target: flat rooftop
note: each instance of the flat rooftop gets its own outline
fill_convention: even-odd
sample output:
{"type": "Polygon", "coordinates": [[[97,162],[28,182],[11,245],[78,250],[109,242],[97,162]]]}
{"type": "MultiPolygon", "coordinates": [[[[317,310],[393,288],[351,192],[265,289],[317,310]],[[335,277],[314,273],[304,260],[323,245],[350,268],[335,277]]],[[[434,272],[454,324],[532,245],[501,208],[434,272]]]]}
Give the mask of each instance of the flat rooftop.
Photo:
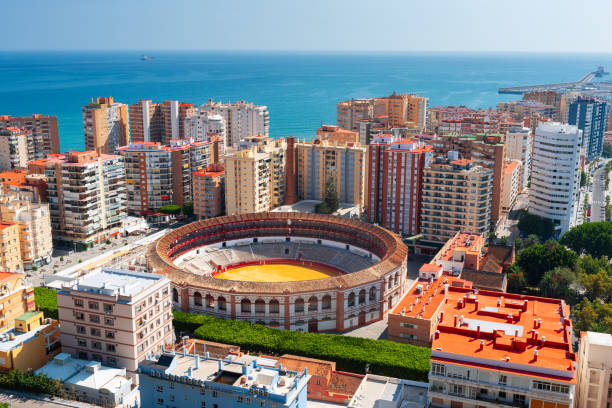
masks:
{"type": "MultiPolygon", "coordinates": [[[[270,212],[286,212],[291,213],[295,212],[304,213],[315,213],[315,207],[323,201],[317,200],[302,200],[292,204],[288,204],[277,207],[270,212]]],[[[343,203],[339,203],[339,209],[332,215],[343,216],[350,216],[354,211],[360,212],[360,204],[343,203]]]]}
{"type": "Polygon", "coordinates": [[[116,295],[129,296],[133,296],[138,294],[161,281],[164,277],[159,275],[141,272],[107,269],[102,269],[90,273],[77,280],[75,284],[63,286],[64,289],[68,289],[111,296],[116,295]]]}
{"type": "Polygon", "coordinates": [[[381,401],[394,404],[388,406],[400,406],[404,408],[423,408],[427,406],[427,402],[428,384],[394,378],[368,374],[363,380],[359,388],[349,403],[348,407],[372,408],[380,406],[381,401]]]}
{"type": "Polygon", "coordinates": [[[22,345],[22,343],[28,343],[39,335],[40,331],[41,332],[49,326],[49,324],[45,324],[39,326],[36,328],[27,332],[21,332],[11,329],[0,334],[0,351],[7,352],[16,348],[22,345]],[[14,336],[12,340],[10,338],[11,335],[14,336]]]}

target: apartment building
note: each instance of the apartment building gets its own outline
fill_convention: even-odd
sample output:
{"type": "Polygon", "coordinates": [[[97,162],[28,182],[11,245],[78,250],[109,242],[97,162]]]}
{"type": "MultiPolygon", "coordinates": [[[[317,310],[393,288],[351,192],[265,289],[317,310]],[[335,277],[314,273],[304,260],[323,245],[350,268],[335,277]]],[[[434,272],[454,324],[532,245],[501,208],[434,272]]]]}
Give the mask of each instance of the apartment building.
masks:
{"type": "Polygon", "coordinates": [[[581,332],[578,354],[577,375],[577,387],[574,408],[609,408],[612,404],[612,335],[607,333],[585,332],[581,332]]]}
{"type": "MultiPolygon", "coordinates": [[[[0,372],[8,372],[12,370],[29,371],[39,369],[60,352],[61,346],[59,339],[59,329],[57,320],[45,319],[42,311],[29,310],[14,318],[13,328],[0,332],[0,372]]],[[[32,295],[33,300],[33,288],[32,295]]]]}
{"type": "MultiPolygon", "coordinates": [[[[0,272],[0,315],[3,317],[0,320],[0,334],[15,327],[15,319],[21,316],[25,313],[35,310],[34,292],[33,287],[26,282],[26,276],[20,273],[4,272],[0,272]]],[[[7,269],[2,265],[3,270],[7,269]]]]}
{"type": "Polygon", "coordinates": [[[555,224],[556,233],[563,234],[574,224],[577,210],[580,181],[580,172],[581,152],[583,144],[582,131],[575,126],[553,122],[544,122],[539,125],[535,133],[532,164],[531,185],[529,196],[529,212],[544,217],[552,219],[555,224]]]}
{"type": "Polygon", "coordinates": [[[356,204],[363,208],[365,201],[365,182],[367,158],[367,148],[353,142],[334,141],[327,139],[318,139],[312,142],[301,141],[296,144],[295,148],[297,183],[297,194],[299,200],[324,200],[326,185],[330,180],[334,185],[340,203],[356,204]]]}
{"type": "Polygon", "coordinates": [[[568,119],[568,123],[575,126],[583,132],[583,143],[586,150],[586,160],[590,161],[600,156],[603,149],[603,136],[606,131],[608,126],[610,105],[609,102],[603,99],[591,97],[584,97],[580,96],[569,103],[568,119]]]}
{"type": "Polygon", "coordinates": [[[118,146],[122,146],[128,144],[130,140],[130,134],[128,114],[128,105],[114,101],[113,97],[102,97],[92,98],[90,103],[82,107],[83,125],[86,150],[94,150],[99,154],[112,154],[118,146]]]}
{"type": "MultiPolygon", "coordinates": [[[[130,143],[156,142],[164,144],[169,144],[171,140],[178,139],[186,139],[188,133],[185,127],[185,120],[195,113],[196,109],[194,105],[190,103],[183,103],[176,101],[165,101],[161,103],[155,103],[150,100],[139,100],[138,104],[133,104],[129,105],[130,143]]],[[[128,144],[124,142],[121,146],[128,144]]]]}
{"type": "Polygon", "coordinates": [[[21,253],[21,259],[25,268],[30,269],[34,266],[38,267],[50,262],[53,249],[49,204],[33,203],[27,197],[16,195],[7,195],[5,196],[0,196],[0,220],[5,222],[16,223],[19,225],[19,245],[21,253]]]}
{"type": "Polygon", "coordinates": [[[552,105],[545,104],[538,101],[530,100],[515,100],[511,101],[498,103],[497,111],[508,113],[515,119],[520,120],[526,117],[530,117],[535,115],[550,119],[553,119],[558,112],[558,108],[552,105]]]}
{"type": "Polygon", "coordinates": [[[225,145],[227,148],[232,147],[240,141],[246,138],[254,136],[269,137],[269,113],[267,107],[243,101],[239,101],[233,104],[227,103],[216,102],[209,100],[207,104],[201,105],[199,109],[199,113],[206,112],[222,116],[225,121],[226,126],[225,137],[225,145]]]}
{"type": "Polygon", "coordinates": [[[320,128],[317,129],[316,138],[318,140],[325,140],[332,143],[348,143],[359,144],[359,133],[357,132],[341,128],[340,126],[330,125],[323,124],[320,128]]]}
{"type": "Polygon", "coordinates": [[[337,123],[339,127],[356,132],[360,131],[360,122],[366,120],[383,117],[386,117],[386,124],[391,127],[415,127],[421,130],[425,129],[427,117],[428,98],[419,95],[409,94],[398,94],[395,92],[387,97],[363,99],[355,99],[339,102],[337,105],[337,123]]]}
{"type": "Polygon", "coordinates": [[[455,151],[459,152],[459,158],[473,161],[477,165],[493,170],[491,209],[491,223],[495,226],[502,216],[501,199],[503,193],[503,172],[506,160],[506,153],[505,138],[504,134],[499,133],[495,134],[482,133],[471,135],[465,135],[454,133],[450,133],[432,141],[435,153],[442,156],[446,156],[449,151],[455,151]]]}
{"type": "Polygon", "coordinates": [[[5,271],[10,271],[14,272],[23,270],[23,262],[21,257],[20,236],[20,224],[13,222],[0,221],[0,268],[5,271]]]}
{"type": "Polygon", "coordinates": [[[14,127],[23,129],[28,137],[28,154],[29,160],[33,160],[43,158],[48,154],[59,153],[60,145],[59,147],[58,124],[57,117],[35,114],[31,116],[21,117],[12,117],[9,115],[0,115],[0,129],[5,129],[9,127],[14,127]]]}
{"type": "Polygon", "coordinates": [[[564,95],[558,92],[554,91],[534,91],[523,94],[523,100],[539,102],[543,104],[552,106],[556,109],[552,118],[555,121],[561,121],[561,111],[565,109],[566,101],[564,95]]]}
{"type": "Polygon", "coordinates": [[[477,165],[472,160],[458,159],[457,152],[448,152],[448,158],[437,157],[424,171],[422,186],[421,227],[423,252],[428,252],[427,246],[434,248],[429,252],[434,253],[459,231],[468,231],[480,235],[486,234],[489,230],[491,214],[492,186],[493,174],[492,170],[477,165]]]}
{"type": "Polygon", "coordinates": [[[1,194],[17,194],[22,197],[24,197],[35,203],[45,202],[46,200],[47,179],[44,175],[38,174],[28,174],[27,168],[10,171],[0,172],[1,194]]]}
{"type": "Polygon", "coordinates": [[[238,144],[239,150],[224,157],[225,172],[225,197],[226,215],[268,211],[284,203],[285,191],[285,164],[286,142],[283,138],[276,140],[264,137],[253,137],[245,139],[238,144]]]}
{"type": "Polygon", "coordinates": [[[67,151],[65,155],[51,155],[45,159],[28,162],[28,172],[35,174],[44,174],[47,179],[47,192],[53,235],[55,239],[76,245],[87,246],[119,234],[121,223],[126,215],[125,174],[123,158],[117,155],[99,154],[94,151],[67,151]]]}
{"type": "Polygon", "coordinates": [[[171,140],[169,145],[163,145],[158,142],[133,143],[129,145],[120,147],[116,151],[118,155],[122,156],[125,164],[125,177],[127,196],[127,210],[133,214],[146,215],[157,211],[165,205],[174,204],[182,207],[187,203],[193,202],[193,173],[205,169],[209,164],[211,153],[212,142],[206,141],[178,140],[171,140]]]}
{"type": "Polygon", "coordinates": [[[226,134],[227,126],[225,119],[220,115],[204,111],[200,111],[185,119],[185,137],[193,140],[200,141],[210,140],[214,138],[219,139],[221,146],[221,154],[224,154],[227,138],[226,134]]]}
{"type": "Polygon", "coordinates": [[[359,131],[360,122],[363,120],[372,119],[374,116],[374,105],[372,99],[350,99],[352,100],[342,101],[337,104],[337,124],[340,128],[355,131],[359,131]]]}
{"type": "Polygon", "coordinates": [[[533,148],[533,135],[529,128],[523,127],[515,126],[510,128],[506,135],[505,143],[506,147],[506,160],[512,161],[516,160],[521,162],[521,170],[520,191],[526,189],[529,184],[529,180],[531,176],[531,172],[533,148]]]}
{"type": "Polygon", "coordinates": [[[257,359],[248,355],[223,359],[210,357],[208,353],[204,356],[185,353],[181,354],[172,352],[162,354],[159,358],[143,361],[139,367],[141,405],[145,407],[182,405],[192,407],[201,407],[220,408],[246,406],[254,406],[266,408],[307,408],[307,385],[310,378],[307,367],[302,371],[293,371],[280,368],[259,365],[257,359]]]}
{"type": "Polygon", "coordinates": [[[199,219],[203,219],[215,217],[223,215],[225,204],[225,171],[223,166],[218,164],[214,164],[203,170],[198,171],[193,174],[193,190],[194,213],[199,219]]]}
{"type": "Polygon", "coordinates": [[[28,157],[28,151],[27,138],[26,134],[22,129],[13,127],[7,127],[6,129],[0,130],[0,171],[8,171],[16,169],[23,168],[27,165],[28,157]]]}
{"type": "Polygon", "coordinates": [[[412,236],[419,233],[421,229],[421,206],[424,169],[428,166],[433,154],[433,147],[415,139],[403,139],[388,135],[381,135],[374,138],[368,148],[368,162],[366,188],[367,193],[366,205],[369,222],[374,222],[399,234],[412,236]]]}
{"type": "Polygon", "coordinates": [[[513,208],[520,190],[521,180],[522,166],[520,161],[508,161],[504,168],[503,186],[502,193],[502,211],[506,214],[513,208]]]}
{"type": "Polygon", "coordinates": [[[111,367],[122,367],[133,373],[137,370],[138,364],[146,359],[161,354],[163,346],[174,344],[170,295],[170,280],[162,276],[149,273],[104,269],[91,272],[74,282],[66,283],[58,292],[57,296],[62,348],[64,352],[80,359],[99,361],[111,367]]]}

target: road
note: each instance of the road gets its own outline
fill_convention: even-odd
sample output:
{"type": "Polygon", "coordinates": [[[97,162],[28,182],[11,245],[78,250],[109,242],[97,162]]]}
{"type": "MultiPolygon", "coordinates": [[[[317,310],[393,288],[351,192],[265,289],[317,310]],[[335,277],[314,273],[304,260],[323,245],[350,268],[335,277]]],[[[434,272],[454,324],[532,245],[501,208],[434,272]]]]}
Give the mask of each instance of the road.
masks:
{"type": "Polygon", "coordinates": [[[524,192],[518,195],[513,207],[504,219],[498,225],[496,229],[496,235],[498,238],[507,237],[507,241],[508,245],[512,244],[519,235],[518,224],[520,214],[523,209],[527,208],[529,201],[527,188],[524,192]]]}
{"type": "Polygon", "coordinates": [[[593,183],[592,195],[591,214],[590,221],[594,222],[599,221],[605,221],[605,193],[604,189],[605,185],[605,166],[603,166],[594,172],[592,177],[593,183]]]}

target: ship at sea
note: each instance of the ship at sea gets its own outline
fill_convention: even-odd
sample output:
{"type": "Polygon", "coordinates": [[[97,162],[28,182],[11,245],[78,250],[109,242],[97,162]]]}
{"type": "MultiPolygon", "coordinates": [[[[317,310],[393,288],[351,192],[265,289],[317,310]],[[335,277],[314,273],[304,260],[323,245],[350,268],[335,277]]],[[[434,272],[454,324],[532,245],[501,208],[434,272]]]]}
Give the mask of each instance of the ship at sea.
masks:
{"type": "Polygon", "coordinates": [[[142,55],[141,58],[142,61],[151,61],[155,59],[156,58],[152,56],[142,55]]]}

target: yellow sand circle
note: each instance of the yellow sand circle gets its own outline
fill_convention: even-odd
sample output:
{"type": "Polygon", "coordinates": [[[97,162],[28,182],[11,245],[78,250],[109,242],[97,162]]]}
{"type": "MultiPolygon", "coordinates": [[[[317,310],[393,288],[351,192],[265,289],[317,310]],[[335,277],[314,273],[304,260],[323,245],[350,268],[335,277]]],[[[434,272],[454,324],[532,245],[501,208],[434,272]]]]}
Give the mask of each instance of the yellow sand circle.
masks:
{"type": "Polygon", "coordinates": [[[215,276],[216,278],[229,280],[259,282],[282,282],[312,280],[326,278],[336,276],[335,272],[316,266],[304,266],[289,264],[263,264],[261,265],[250,265],[229,270],[215,276]]]}

